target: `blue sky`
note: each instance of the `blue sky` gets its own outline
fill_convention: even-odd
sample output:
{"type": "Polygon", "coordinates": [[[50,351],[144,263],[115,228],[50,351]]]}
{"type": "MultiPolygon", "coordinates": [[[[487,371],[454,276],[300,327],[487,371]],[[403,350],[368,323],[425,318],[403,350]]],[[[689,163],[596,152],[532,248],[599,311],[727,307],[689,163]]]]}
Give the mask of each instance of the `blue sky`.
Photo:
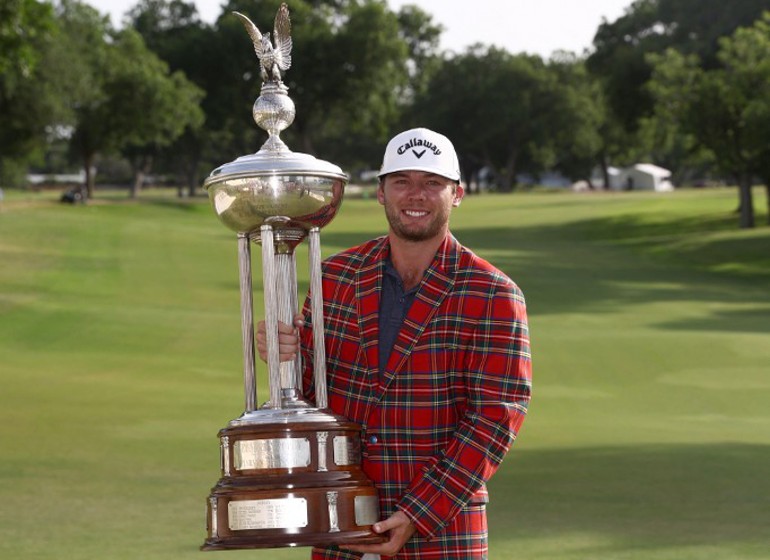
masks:
{"type": "MultiPolygon", "coordinates": [[[[548,57],[554,50],[569,50],[579,54],[590,47],[596,29],[604,17],[613,22],[633,0],[591,0],[587,1],[565,0],[387,0],[394,10],[405,4],[416,4],[433,15],[434,19],[445,27],[442,42],[442,48],[458,52],[477,42],[499,46],[513,53],[526,52],[548,57]]],[[[85,0],[100,11],[111,15],[113,23],[119,26],[126,11],[136,4],[136,0],[85,0]]],[[[213,22],[221,12],[222,0],[194,0],[203,21],[213,22]]]]}

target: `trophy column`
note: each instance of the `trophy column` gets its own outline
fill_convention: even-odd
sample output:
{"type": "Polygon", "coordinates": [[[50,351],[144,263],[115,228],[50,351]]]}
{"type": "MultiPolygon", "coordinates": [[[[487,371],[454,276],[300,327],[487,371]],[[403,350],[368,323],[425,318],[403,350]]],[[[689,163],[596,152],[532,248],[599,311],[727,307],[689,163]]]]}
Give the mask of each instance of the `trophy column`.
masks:
{"type": "Polygon", "coordinates": [[[243,368],[245,403],[245,410],[249,412],[255,410],[256,396],[255,361],[252,277],[250,242],[247,235],[239,232],[238,240],[239,275],[240,287],[240,301],[242,320],[243,368]]]}
{"type": "MultiPolygon", "coordinates": [[[[278,231],[271,225],[263,225],[254,240],[262,245],[263,279],[267,353],[268,375],[271,390],[269,404],[271,408],[303,407],[309,404],[302,399],[302,364],[300,355],[292,362],[279,362],[278,321],[291,325],[297,310],[296,256],[294,249],[296,244],[280,237],[286,237],[286,232],[278,231]]],[[[307,234],[303,232],[288,232],[300,240],[307,234]]]]}
{"type": "Polygon", "coordinates": [[[326,381],[326,365],[323,313],[322,272],[321,266],[320,233],[319,228],[315,227],[309,231],[309,255],[311,304],[314,354],[314,380],[316,403],[319,408],[327,408],[328,404],[326,381]]]}

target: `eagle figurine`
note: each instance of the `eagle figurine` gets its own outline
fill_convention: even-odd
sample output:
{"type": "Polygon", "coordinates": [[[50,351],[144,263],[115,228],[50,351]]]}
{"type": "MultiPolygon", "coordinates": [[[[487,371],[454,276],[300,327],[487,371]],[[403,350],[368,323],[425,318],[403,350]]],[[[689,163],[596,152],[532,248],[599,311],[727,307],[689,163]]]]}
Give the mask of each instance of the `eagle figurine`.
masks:
{"type": "Polygon", "coordinates": [[[273,39],[274,43],[271,41],[269,32],[262,34],[253,22],[246,16],[238,12],[233,12],[242,22],[253,42],[256,53],[260,61],[261,74],[263,82],[272,81],[282,83],[281,71],[286,71],[291,65],[291,58],[292,42],[290,34],[291,28],[287,3],[283,3],[277,12],[274,23],[273,39]]]}

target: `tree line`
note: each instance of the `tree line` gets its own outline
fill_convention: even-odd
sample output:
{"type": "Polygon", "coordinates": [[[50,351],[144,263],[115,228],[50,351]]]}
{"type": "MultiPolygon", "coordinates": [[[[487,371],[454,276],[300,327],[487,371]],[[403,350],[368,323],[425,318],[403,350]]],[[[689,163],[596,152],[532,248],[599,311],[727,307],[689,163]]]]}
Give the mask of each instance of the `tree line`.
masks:
{"type": "MultiPolygon", "coordinates": [[[[429,126],[451,137],[459,150],[464,178],[473,179],[484,169],[499,191],[515,190],[517,174],[557,171],[571,179],[591,181],[592,169],[602,168],[608,186],[608,168],[648,160],[673,169],[675,183],[717,177],[739,185],[740,226],[753,227],[752,181],[770,185],[770,19],[767,0],[635,0],[617,20],[600,24],[588,54],[556,52],[549,59],[478,44],[458,54],[439,50],[442,29],[429,14],[412,5],[393,12],[383,0],[292,0],[290,4],[293,43],[292,66],[284,78],[298,110],[295,122],[283,135],[291,148],[321,156],[352,171],[376,168],[384,144],[393,133],[411,126],[429,126]]],[[[193,3],[182,0],[141,0],[126,14],[121,29],[114,28],[107,17],[78,0],[6,0],[0,8],[0,179],[5,185],[22,183],[29,165],[76,160],[86,171],[85,194],[92,196],[95,183],[91,171],[104,156],[118,156],[131,165],[134,197],[150,171],[173,176],[192,195],[208,171],[243,154],[256,151],[265,137],[249,117],[262,82],[250,40],[232,11],[244,12],[264,30],[269,30],[281,0],[229,0],[213,25],[202,22],[193,3]]]]}

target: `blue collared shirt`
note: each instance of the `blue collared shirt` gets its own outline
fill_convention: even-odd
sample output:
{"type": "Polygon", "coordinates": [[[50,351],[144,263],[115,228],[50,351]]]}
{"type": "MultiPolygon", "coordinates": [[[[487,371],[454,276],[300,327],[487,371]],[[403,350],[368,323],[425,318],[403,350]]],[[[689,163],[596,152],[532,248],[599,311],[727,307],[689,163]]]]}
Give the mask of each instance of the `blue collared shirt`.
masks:
{"type": "Polygon", "coordinates": [[[405,293],[403,283],[391,260],[387,258],[383,276],[379,310],[379,358],[380,374],[384,371],[402,325],[415,298],[419,285],[405,293]]]}

